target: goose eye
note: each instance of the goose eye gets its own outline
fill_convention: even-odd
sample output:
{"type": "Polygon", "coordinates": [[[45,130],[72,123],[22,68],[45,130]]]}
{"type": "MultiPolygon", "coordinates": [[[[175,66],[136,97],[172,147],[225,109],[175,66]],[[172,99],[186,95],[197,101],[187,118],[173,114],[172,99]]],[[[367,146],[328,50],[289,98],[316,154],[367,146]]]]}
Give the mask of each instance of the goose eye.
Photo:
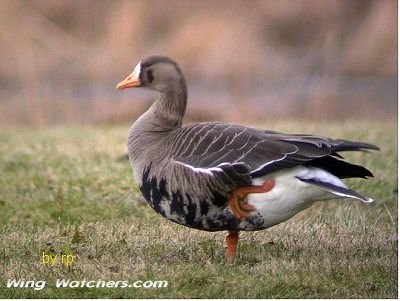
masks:
{"type": "Polygon", "coordinates": [[[150,84],[151,83],[153,83],[151,82],[155,79],[154,78],[152,70],[148,70],[147,73],[147,78],[150,84]]]}

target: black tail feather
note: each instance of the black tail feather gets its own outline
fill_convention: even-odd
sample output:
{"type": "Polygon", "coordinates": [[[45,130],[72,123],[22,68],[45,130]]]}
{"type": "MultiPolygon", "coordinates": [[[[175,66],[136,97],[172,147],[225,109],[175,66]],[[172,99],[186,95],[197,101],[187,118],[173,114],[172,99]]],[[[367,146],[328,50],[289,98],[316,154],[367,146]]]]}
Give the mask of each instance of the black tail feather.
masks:
{"type": "Polygon", "coordinates": [[[316,179],[305,179],[298,177],[296,177],[300,180],[304,182],[309,184],[314,185],[331,193],[340,197],[357,199],[365,203],[371,204],[375,201],[373,199],[366,197],[351,189],[346,187],[340,187],[333,184],[319,181],[316,179]]]}
{"type": "Polygon", "coordinates": [[[379,150],[381,149],[377,146],[369,143],[352,141],[348,140],[341,140],[343,139],[337,141],[343,142],[332,149],[336,152],[349,151],[360,151],[375,150],[379,150]]]}
{"type": "Polygon", "coordinates": [[[362,178],[373,177],[373,174],[369,170],[362,166],[354,164],[349,163],[335,158],[331,156],[325,156],[325,157],[314,159],[305,163],[304,166],[310,166],[317,167],[323,169],[340,178],[351,178],[355,177],[362,178]]]}

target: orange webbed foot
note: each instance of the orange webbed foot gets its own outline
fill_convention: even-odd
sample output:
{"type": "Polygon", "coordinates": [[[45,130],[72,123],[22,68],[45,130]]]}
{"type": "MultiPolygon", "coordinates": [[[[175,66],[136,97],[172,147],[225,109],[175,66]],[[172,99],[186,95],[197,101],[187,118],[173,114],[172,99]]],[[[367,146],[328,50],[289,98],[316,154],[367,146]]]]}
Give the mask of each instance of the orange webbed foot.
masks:
{"type": "Polygon", "coordinates": [[[242,219],[246,218],[250,216],[251,212],[255,210],[255,207],[247,203],[247,195],[251,193],[264,193],[270,191],[275,185],[275,180],[272,178],[267,180],[260,186],[248,186],[240,187],[236,189],[232,192],[228,202],[228,206],[231,210],[234,216],[238,219],[242,219]]]}

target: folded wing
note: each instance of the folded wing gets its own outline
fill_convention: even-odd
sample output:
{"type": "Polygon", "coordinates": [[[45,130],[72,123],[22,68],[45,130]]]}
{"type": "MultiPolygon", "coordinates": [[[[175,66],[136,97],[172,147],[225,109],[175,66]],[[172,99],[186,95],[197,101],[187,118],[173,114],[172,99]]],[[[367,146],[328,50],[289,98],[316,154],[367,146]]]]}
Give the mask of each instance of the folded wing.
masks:
{"type": "Polygon", "coordinates": [[[222,164],[245,163],[250,167],[250,177],[257,177],[285,168],[301,165],[314,166],[324,169],[340,178],[353,177],[365,177],[372,176],[371,172],[364,167],[343,161],[338,153],[344,151],[354,151],[379,150],[377,146],[371,144],[338,139],[338,140],[312,135],[292,135],[269,131],[263,131],[252,128],[236,125],[221,123],[200,123],[187,126],[176,132],[172,140],[174,160],[196,168],[212,168],[222,164]]]}

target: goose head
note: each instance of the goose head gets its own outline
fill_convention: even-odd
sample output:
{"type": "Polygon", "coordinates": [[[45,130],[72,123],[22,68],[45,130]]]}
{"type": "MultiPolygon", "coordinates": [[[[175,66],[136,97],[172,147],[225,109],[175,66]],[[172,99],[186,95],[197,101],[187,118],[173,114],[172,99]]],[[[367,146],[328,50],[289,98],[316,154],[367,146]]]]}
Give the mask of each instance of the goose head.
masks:
{"type": "Polygon", "coordinates": [[[139,62],[134,69],[132,73],[127,76],[124,80],[117,84],[116,89],[123,89],[133,87],[145,87],[163,93],[167,93],[174,90],[183,85],[186,88],[184,77],[179,67],[176,62],[169,58],[164,56],[151,56],[139,62]]]}

